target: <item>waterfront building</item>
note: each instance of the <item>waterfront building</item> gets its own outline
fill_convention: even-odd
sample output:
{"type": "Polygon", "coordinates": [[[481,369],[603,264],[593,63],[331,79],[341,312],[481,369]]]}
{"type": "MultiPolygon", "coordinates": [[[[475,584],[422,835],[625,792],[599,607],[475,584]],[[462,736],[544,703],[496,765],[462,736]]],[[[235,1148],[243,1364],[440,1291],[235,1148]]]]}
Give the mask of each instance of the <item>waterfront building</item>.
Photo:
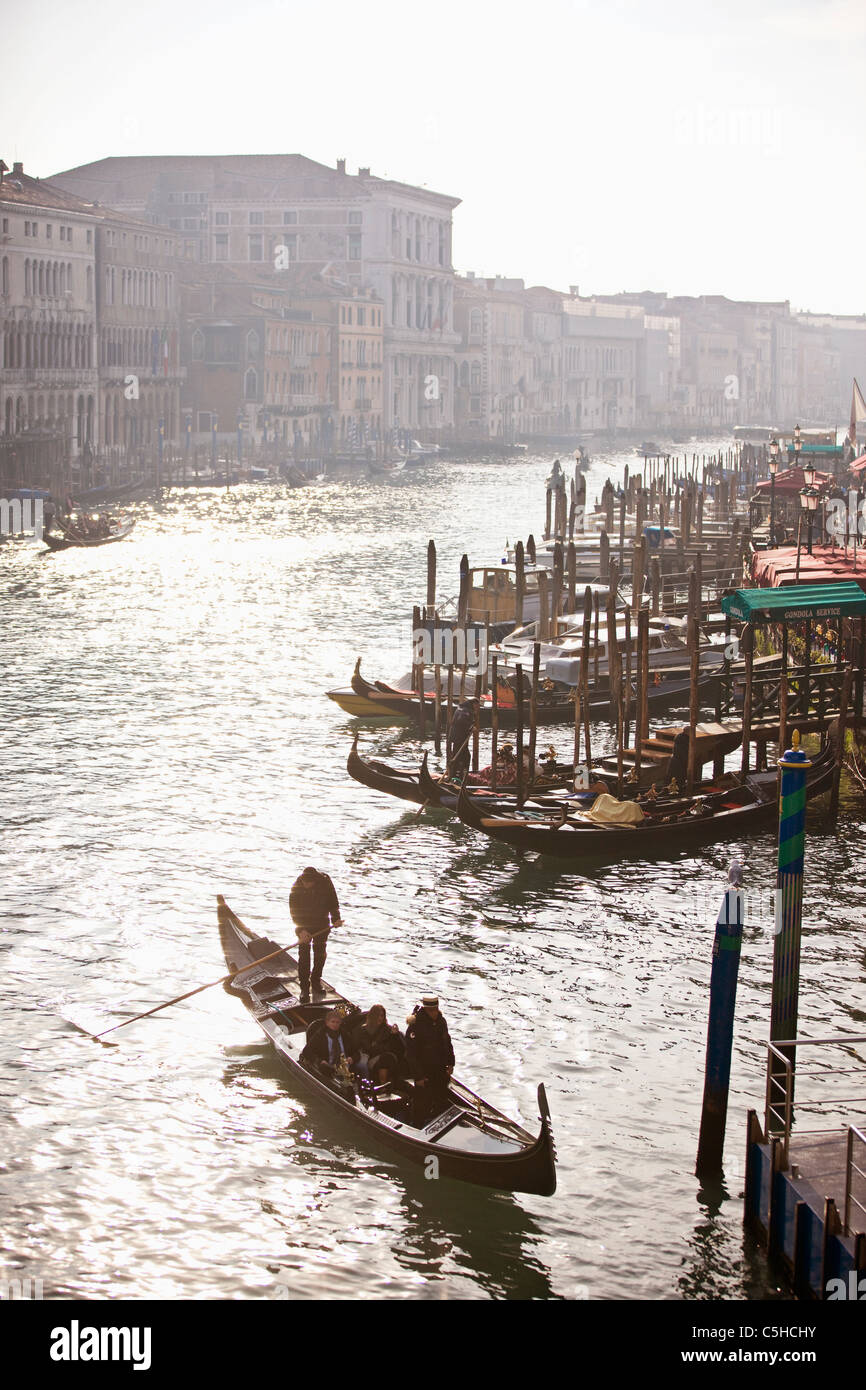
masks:
{"type": "Polygon", "coordinates": [[[175,454],[181,441],[180,402],[183,370],[180,359],[179,274],[179,243],[175,234],[107,208],[101,208],[96,233],[96,262],[100,439],[99,460],[102,479],[113,481],[134,467],[140,474],[159,467],[160,445],[175,454]]]}
{"type": "Polygon", "coordinates": [[[75,483],[89,483],[98,439],[98,379],[96,333],[96,236],[101,214],[79,198],[25,173],[21,163],[15,163],[10,173],[4,164],[0,170],[0,418],[0,476],[5,484],[44,484],[58,491],[75,483]]]}
{"type": "Polygon", "coordinates": [[[57,181],[83,197],[95,199],[178,232],[185,257],[192,262],[278,269],[295,264],[312,268],[326,265],[351,288],[370,289],[382,299],[384,323],[383,394],[386,428],[433,438],[453,427],[453,373],[457,339],[453,325],[452,214],[460,199],[373,175],[368,167],[349,175],[344,159],[331,168],[299,155],[108,158],[62,172],[57,181]]]}
{"type": "Polygon", "coordinates": [[[644,337],[644,314],[639,306],[612,303],[571,294],[563,299],[563,335],[562,352],[564,387],[563,413],[570,429],[579,432],[610,432],[633,429],[638,424],[637,407],[639,347],[644,337]]]}

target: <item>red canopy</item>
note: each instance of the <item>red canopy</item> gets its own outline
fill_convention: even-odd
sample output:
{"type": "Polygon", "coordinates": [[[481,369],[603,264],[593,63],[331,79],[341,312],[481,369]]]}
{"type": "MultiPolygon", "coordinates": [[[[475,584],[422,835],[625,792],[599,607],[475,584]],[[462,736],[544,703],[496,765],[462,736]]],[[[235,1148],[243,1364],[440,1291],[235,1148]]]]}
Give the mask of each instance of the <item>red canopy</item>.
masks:
{"type": "MultiPolygon", "coordinates": [[[[775,478],[775,493],[794,495],[805,487],[803,467],[796,467],[780,471],[775,478]]],[[[831,474],[815,471],[815,486],[819,487],[833,484],[835,480],[831,474]]],[[[766,479],[757,484],[757,492],[770,492],[772,484],[772,479],[766,479]]]]}
{"type": "Polygon", "coordinates": [[[860,473],[866,471],[866,452],[852,462],[850,466],[850,471],[854,473],[860,473]]]}
{"type": "Polygon", "coordinates": [[[797,546],[788,546],[754,552],[752,563],[752,580],[759,587],[776,587],[797,582],[801,584],[817,584],[828,582],[855,581],[866,591],[866,547],[858,547],[855,559],[852,547],[846,553],[845,548],[813,545],[813,554],[809,556],[806,546],[802,544],[800,551],[799,578],[797,578],[797,546]]]}

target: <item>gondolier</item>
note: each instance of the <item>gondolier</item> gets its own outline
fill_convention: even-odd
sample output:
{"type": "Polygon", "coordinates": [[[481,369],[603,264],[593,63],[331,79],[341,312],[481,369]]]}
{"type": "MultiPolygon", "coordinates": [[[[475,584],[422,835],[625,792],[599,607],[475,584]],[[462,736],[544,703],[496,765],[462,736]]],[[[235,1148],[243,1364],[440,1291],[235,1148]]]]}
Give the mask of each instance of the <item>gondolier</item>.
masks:
{"type": "Polygon", "coordinates": [[[414,1123],[419,1129],[449,1106],[448,1085],[455,1063],[455,1057],[446,1021],[439,1009],[438,997],[434,994],[424,994],[420,1005],[407,1020],[408,1025],[405,1037],[407,1061],[415,1083],[414,1102],[414,1123]]]}
{"type": "Polygon", "coordinates": [[[309,865],[295,882],[290,892],[289,907],[299,944],[298,959],[298,975],[302,994],[308,996],[311,990],[321,992],[322,974],[326,958],[327,940],[331,928],[342,925],[339,904],[332,879],[309,865]],[[311,946],[312,950],[312,972],[311,967],[311,946]]]}
{"type": "Polygon", "coordinates": [[[473,697],[461,701],[453,717],[448,734],[447,763],[452,775],[458,777],[468,772],[471,760],[469,742],[474,728],[476,701],[473,697]]]}

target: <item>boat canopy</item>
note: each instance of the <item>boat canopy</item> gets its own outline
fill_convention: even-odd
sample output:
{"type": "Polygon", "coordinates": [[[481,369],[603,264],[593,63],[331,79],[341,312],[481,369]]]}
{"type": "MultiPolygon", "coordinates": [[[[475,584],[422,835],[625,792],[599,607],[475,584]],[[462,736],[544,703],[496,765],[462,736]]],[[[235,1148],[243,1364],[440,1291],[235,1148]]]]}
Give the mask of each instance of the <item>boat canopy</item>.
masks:
{"type": "Polygon", "coordinates": [[[866,614],[866,592],[855,582],[839,582],[788,586],[770,589],[742,589],[722,596],[722,611],[730,617],[750,623],[788,622],[829,617],[851,617],[866,614]]]}

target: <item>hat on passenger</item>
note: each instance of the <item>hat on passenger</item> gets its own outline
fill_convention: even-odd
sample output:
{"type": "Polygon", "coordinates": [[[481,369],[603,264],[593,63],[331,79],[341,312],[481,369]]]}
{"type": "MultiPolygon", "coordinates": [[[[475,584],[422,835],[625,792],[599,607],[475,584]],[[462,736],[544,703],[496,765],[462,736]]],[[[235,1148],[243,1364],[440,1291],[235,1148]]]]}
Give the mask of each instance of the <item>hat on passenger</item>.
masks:
{"type": "Polygon", "coordinates": [[[438,1006],[439,1000],[436,994],[429,993],[422,995],[422,1002],[421,1000],[423,1006],[438,1006]]]}

